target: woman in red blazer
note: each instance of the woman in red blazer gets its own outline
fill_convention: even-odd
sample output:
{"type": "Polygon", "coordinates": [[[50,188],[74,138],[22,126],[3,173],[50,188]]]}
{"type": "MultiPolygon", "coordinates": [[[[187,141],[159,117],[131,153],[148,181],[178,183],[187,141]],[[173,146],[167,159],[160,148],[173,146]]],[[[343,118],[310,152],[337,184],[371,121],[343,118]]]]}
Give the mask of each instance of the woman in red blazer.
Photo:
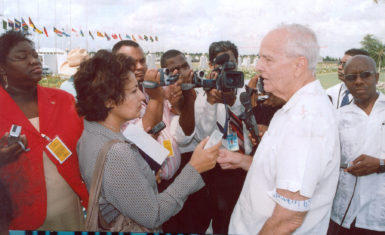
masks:
{"type": "Polygon", "coordinates": [[[76,144],[83,130],[83,123],[75,111],[74,99],[71,95],[63,91],[56,89],[42,87],[37,84],[41,80],[42,70],[41,63],[31,41],[21,32],[10,31],[0,36],[0,137],[0,179],[11,195],[13,213],[11,222],[10,229],[21,230],[82,230],[84,219],[82,211],[82,205],[86,208],[88,201],[88,193],[80,175],[76,150],[76,144]],[[13,124],[22,126],[20,143],[8,144],[7,137],[13,124]]]}

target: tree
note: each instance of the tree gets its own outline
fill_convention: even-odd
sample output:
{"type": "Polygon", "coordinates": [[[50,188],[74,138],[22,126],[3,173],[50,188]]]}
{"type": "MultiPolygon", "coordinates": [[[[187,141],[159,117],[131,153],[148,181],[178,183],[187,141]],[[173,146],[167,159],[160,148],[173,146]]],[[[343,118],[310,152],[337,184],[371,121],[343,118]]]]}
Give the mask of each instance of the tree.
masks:
{"type": "Polygon", "coordinates": [[[384,44],[378,39],[372,35],[370,34],[369,34],[365,36],[361,42],[362,48],[362,49],[366,50],[375,61],[377,61],[377,64],[379,68],[379,72],[381,72],[381,67],[383,67],[385,63],[385,44],[384,44]]]}

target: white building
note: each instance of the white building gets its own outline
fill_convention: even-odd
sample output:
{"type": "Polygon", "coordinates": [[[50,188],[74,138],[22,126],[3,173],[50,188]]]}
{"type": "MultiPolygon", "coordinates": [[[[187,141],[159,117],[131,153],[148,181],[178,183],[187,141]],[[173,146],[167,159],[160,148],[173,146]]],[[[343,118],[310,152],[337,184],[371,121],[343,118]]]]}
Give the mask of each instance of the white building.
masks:
{"type": "Polygon", "coordinates": [[[51,69],[54,74],[58,74],[60,65],[65,62],[67,57],[67,53],[64,51],[60,49],[56,48],[41,48],[37,50],[40,59],[41,59],[43,67],[47,67],[51,69]]]}

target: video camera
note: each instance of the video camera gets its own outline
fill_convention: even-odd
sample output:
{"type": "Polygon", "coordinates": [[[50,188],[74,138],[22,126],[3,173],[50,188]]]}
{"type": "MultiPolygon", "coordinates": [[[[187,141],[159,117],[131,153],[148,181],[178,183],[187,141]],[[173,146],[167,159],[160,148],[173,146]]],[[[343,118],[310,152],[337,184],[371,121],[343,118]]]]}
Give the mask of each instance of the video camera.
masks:
{"type": "Polygon", "coordinates": [[[233,70],[237,67],[236,63],[229,61],[229,54],[223,54],[218,56],[214,60],[214,64],[215,68],[214,71],[218,72],[218,76],[216,80],[210,79],[205,79],[205,75],[204,71],[198,71],[194,72],[193,81],[196,87],[202,87],[206,90],[211,90],[209,89],[215,88],[218,90],[223,91],[227,89],[242,88],[244,85],[244,76],[243,72],[233,70]]]}
{"type": "Polygon", "coordinates": [[[247,94],[251,97],[252,97],[254,93],[257,97],[257,100],[260,101],[267,100],[265,99],[269,98],[269,94],[264,90],[264,86],[263,82],[264,78],[260,76],[257,83],[256,88],[252,88],[247,85],[245,85],[245,89],[247,94]]]}
{"type": "Polygon", "coordinates": [[[168,68],[162,68],[160,69],[158,69],[158,70],[160,74],[160,83],[159,83],[152,81],[144,81],[142,82],[142,86],[145,88],[156,88],[160,86],[166,86],[174,84],[179,78],[179,74],[172,75],[168,68]]]}

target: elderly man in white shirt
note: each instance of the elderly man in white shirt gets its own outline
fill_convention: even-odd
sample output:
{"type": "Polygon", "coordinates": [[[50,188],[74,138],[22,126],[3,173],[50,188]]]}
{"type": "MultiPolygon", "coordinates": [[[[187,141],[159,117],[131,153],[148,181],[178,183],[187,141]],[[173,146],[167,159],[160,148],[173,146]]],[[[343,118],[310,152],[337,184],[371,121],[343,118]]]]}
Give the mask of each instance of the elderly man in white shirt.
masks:
{"type": "Polygon", "coordinates": [[[342,82],[339,83],[331,87],[326,90],[327,95],[329,96],[332,102],[334,107],[339,108],[352,103],[353,97],[348,90],[346,86],[343,81],[344,81],[344,67],[347,61],[354,56],[359,55],[365,55],[369,56],[368,52],[364,50],[352,48],[352,49],[347,50],[344,54],[344,55],[340,60],[338,64],[338,77],[342,82]]]}
{"type": "Polygon", "coordinates": [[[264,89],[288,102],[281,109],[276,112],[253,158],[246,155],[235,154],[222,149],[217,160],[223,168],[229,169],[239,167],[249,170],[240,196],[232,214],[229,230],[230,234],[326,234],[338,178],[339,158],[340,153],[339,140],[335,110],[332,106],[319,81],[315,79],[315,69],[319,54],[319,47],[315,34],[307,27],[296,24],[281,26],[267,34],[262,41],[260,49],[260,59],[257,64],[257,68],[264,80],[264,89]]]}
{"type": "Polygon", "coordinates": [[[333,206],[330,226],[328,234],[350,235],[361,234],[385,234],[385,168],[384,164],[385,154],[385,96],[376,90],[376,85],[379,78],[374,60],[368,56],[358,55],[350,59],[345,66],[345,76],[344,81],[347,87],[354,97],[354,104],[339,109],[339,126],[341,145],[341,167],[347,169],[341,169],[338,187],[334,201],[333,206]]]}

